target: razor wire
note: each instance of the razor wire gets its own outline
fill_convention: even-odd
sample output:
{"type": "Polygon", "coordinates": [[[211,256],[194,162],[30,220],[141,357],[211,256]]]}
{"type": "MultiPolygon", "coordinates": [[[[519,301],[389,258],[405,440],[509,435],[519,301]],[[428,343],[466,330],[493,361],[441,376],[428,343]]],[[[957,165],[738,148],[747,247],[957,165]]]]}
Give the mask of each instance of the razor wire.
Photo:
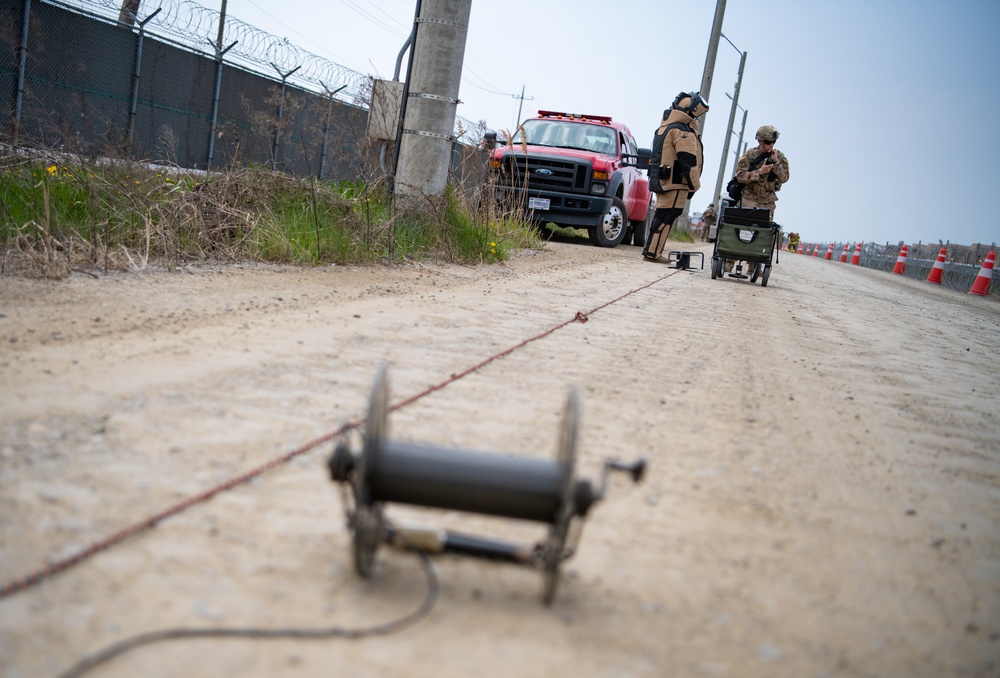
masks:
{"type": "MultiPolygon", "coordinates": [[[[231,15],[226,15],[221,44],[217,41],[221,12],[204,7],[190,0],[159,0],[156,5],[145,3],[134,18],[139,22],[149,19],[145,29],[148,33],[170,38],[195,51],[214,54],[233,44],[226,56],[264,75],[283,74],[295,70],[289,80],[317,92],[336,90],[345,84],[352,95],[356,95],[368,76],[297,46],[291,42],[250,25],[231,15]]],[[[120,0],[47,0],[56,4],[85,9],[104,17],[118,21],[122,10],[120,0]]]]}
{"type": "MultiPolygon", "coordinates": [[[[227,58],[267,78],[286,81],[313,92],[333,96],[347,102],[368,107],[366,82],[373,77],[301,48],[286,38],[280,38],[226,13],[221,44],[217,37],[222,12],[198,4],[192,0],[159,0],[155,6],[147,1],[140,7],[140,14],[134,17],[137,23],[148,19],[144,29],[151,34],[169,38],[192,50],[220,58],[219,52],[231,46],[225,53],[227,58]]],[[[42,0],[53,4],[85,10],[120,23],[122,0],[42,0]]],[[[478,129],[480,124],[461,116],[455,116],[456,137],[465,131],[478,129]]]]}

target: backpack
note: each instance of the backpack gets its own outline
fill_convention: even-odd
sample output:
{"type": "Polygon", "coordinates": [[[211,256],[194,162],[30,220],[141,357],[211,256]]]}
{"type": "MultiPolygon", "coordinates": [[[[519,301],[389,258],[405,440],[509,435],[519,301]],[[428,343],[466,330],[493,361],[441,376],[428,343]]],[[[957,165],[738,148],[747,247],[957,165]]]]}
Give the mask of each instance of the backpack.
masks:
{"type": "Polygon", "coordinates": [[[673,129],[679,129],[689,132],[694,132],[688,124],[681,122],[675,122],[666,126],[662,134],[659,133],[659,127],[654,133],[654,137],[651,147],[651,151],[650,166],[648,170],[648,180],[650,192],[657,194],[665,192],[660,183],[660,180],[669,181],[671,168],[658,165],[654,167],[654,163],[658,163],[662,156],[662,151],[665,138],[668,132],[673,129]]]}
{"type": "MultiPolygon", "coordinates": [[[[741,202],[743,190],[746,184],[739,183],[735,174],[726,185],[726,191],[732,201],[735,203],[741,202]]],[[[749,170],[756,170],[770,154],[762,154],[749,165],[749,170]]]]}

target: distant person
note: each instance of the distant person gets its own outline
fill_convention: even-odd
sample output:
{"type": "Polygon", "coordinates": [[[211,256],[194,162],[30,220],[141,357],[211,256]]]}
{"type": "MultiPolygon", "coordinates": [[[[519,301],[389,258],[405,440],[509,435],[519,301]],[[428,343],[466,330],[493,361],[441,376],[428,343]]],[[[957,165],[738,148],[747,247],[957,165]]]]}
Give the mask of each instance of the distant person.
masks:
{"type": "Polygon", "coordinates": [[[708,241],[712,226],[716,224],[718,216],[714,205],[709,205],[702,216],[703,224],[702,241],[708,241]]]}
{"type": "Polygon", "coordinates": [[[670,108],[664,111],[661,123],[654,136],[653,153],[650,165],[650,187],[656,194],[656,206],[642,255],[645,260],[654,261],[660,256],[675,220],[683,211],[687,201],[700,187],[700,174],[703,162],[703,151],[697,119],[709,109],[708,103],[697,93],[680,92],[670,108]]]}
{"type": "MultiPolygon", "coordinates": [[[[783,153],[774,148],[779,135],[778,129],[770,125],[763,125],[756,131],[758,146],[747,151],[738,161],[736,177],[738,182],[744,184],[741,201],[741,206],[745,208],[764,208],[769,210],[769,220],[773,222],[778,190],[789,180],[788,160],[783,153]],[[756,162],[764,155],[769,156],[760,163],[756,162]]],[[[726,273],[731,272],[735,261],[727,258],[725,268],[726,273]]],[[[782,234],[778,232],[778,242],[782,242],[782,234]]]]}

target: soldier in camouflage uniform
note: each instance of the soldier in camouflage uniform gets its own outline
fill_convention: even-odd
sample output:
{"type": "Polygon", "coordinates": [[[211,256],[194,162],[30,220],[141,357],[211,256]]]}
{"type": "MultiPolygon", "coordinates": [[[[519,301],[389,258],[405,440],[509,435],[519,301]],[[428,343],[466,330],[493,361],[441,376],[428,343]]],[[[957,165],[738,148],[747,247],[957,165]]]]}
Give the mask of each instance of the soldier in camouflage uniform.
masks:
{"type": "Polygon", "coordinates": [[[703,162],[703,149],[697,119],[709,109],[708,103],[696,92],[692,93],[680,92],[669,109],[665,110],[657,134],[664,137],[660,158],[651,158],[652,171],[657,171],[661,192],[656,192],[656,207],[641,257],[648,261],[655,261],[660,257],[675,219],[684,211],[687,201],[700,187],[700,175],[703,162]]]}
{"type": "Polygon", "coordinates": [[[703,218],[704,225],[702,233],[702,241],[708,241],[710,232],[713,225],[715,225],[717,220],[717,213],[714,205],[709,205],[703,214],[702,218],[703,218]]]}
{"type": "MultiPolygon", "coordinates": [[[[736,176],[739,183],[744,184],[742,195],[741,206],[745,208],[765,208],[769,210],[770,220],[774,221],[774,210],[778,199],[776,194],[789,178],[788,160],[784,154],[773,147],[780,133],[771,125],[760,126],[756,133],[757,147],[749,150],[738,160],[736,176]],[[755,169],[750,169],[751,164],[765,154],[771,156],[755,169]]],[[[727,273],[731,272],[734,261],[727,258],[725,268],[727,273]]],[[[778,232],[778,242],[782,242],[782,234],[778,232]]]]}

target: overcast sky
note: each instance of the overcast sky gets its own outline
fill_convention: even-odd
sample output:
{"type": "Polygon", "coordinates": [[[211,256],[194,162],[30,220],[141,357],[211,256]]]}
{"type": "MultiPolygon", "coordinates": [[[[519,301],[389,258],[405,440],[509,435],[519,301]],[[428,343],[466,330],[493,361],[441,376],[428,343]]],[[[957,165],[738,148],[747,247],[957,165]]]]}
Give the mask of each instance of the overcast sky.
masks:
{"type": "MultiPolygon", "coordinates": [[[[703,184],[692,205],[698,212],[713,200],[726,132],[741,50],[748,53],[739,102],[748,112],[745,137],[752,143],[756,128],[769,123],[781,132],[777,147],[788,156],[792,178],[780,193],[775,220],[810,241],[840,241],[993,243],[1000,240],[1000,211],[992,206],[1000,179],[1000,0],[728,0],[721,43],[718,53],[703,139],[706,150],[703,184]]],[[[610,115],[630,127],[640,146],[648,147],[663,110],[678,92],[700,88],[716,0],[473,0],[458,115],[500,129],[514,129],[524,87],[522,120],[542,109],[610,115]]],[[[359,72],[392,79],[399,51],[413,21],[414,0],[228,0],[228,14],[359,72]]],[[[731,152],[722,186],[731,174],[734,158],[731,152]]],[[[735,124],[738,134],[743,112],[738,109],[735,124]]],[[[198,2],[216,9],[222,3],[198,2]]]]}

